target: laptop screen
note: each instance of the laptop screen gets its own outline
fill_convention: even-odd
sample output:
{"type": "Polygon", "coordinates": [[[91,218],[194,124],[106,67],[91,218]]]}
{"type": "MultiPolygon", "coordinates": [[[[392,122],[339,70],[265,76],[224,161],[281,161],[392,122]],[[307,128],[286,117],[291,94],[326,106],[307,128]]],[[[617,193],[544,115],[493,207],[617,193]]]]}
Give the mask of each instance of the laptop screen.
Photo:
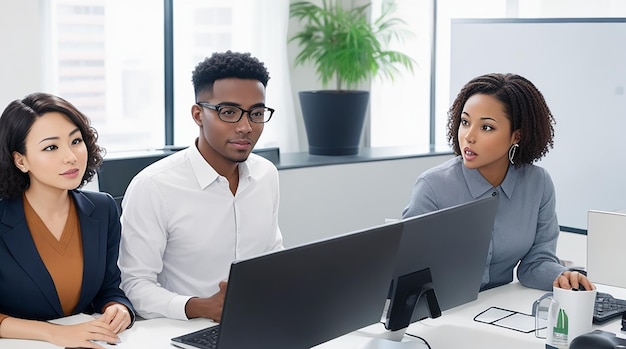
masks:
{"type": "Polygon", "coordinates": [[[380,321],[402,231],[402,223],[391,223],[336,237],[232,263],[220,327],[217,347],[221,349],[266,348],[308,348],[353,331],[380,321]]]}

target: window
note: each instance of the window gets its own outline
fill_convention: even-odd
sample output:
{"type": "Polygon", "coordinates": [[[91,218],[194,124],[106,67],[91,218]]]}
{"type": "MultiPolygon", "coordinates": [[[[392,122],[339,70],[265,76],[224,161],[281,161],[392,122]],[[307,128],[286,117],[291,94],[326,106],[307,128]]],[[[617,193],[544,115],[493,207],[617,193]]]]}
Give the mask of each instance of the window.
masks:
{"type": "Polygon", "coordinates": [[[282,151],[298,151],[293,108],[289,78],[286,48],[288,5],[288,0],[275,0],[270,3],[253,0],[175,0],[173,9],[174,21],[174,144],[180,146],[191,145],[198,135],[198,127],[191,119],[191,106],[195,102],[191,78],[192,72],[196,65],[214,52],[222,52],[228,50],[251,53],[265,63],[270,75],[266,95],[266,105],[277,110],[272,119],[266,126],[256,148],[271,147],[280,147],[282,151]]]}
{"type": "Polygon", "coordinates": [[[100,137],[99,143],[109,152],[160,147],[164,145],[163,100],[163,6],[155,6],[153,0],[90,0],[86,1],[62,0],[50,0],[46,7],[49,18],[51,36],[46,40],[52,67],[49,78],[52,92],[59,95],[73,103],[90,118],[100,137]]]}
{"type": "MultiPolygon", "coordinates": [[[[257,147],[279,146],[283,152],[301,151],[306,146],[297,139],[303,127],[295,118],[294,103],[297,93],[292,91],[287,50],[288,0],[265,2],[254,0],[173,0],[174,52],[164,52],[164,2],[151,0],[28,0],[42,5],[44,67],[43,72],[45,89],[66,98],[89,116],[100,135],[100,143],[110,152],[159,148],[165,145],[164,55],[172,54],[174,63],[174,131],[174,146],[189,146],[198,135],[197,127],[190,118],[190,108],[194,102],[191,73],[197,64],[215,51],[233,50],[252,53],[266,63],[271,76],[267,91],[266,104],[277,111],[266,127],[257,147]]],[[[393,81],[376,79],[372,82],[369,126],[366,132],[366,144],[374,147],[395,146],[410,146],[427,151],[432,142],[436,150],[447,150],[446,127],[448,105],[457,91],[449,91],[450,18],[550,17],[626,17],[626,2],[617,0],[576,1],[560,0],[433,0],[429,1],[397,0],[396,15],[404,19],[415,35],[391,48],[410,54],[417,63],[414,74],[404,71],[393,81]],[[432,52],[433,28],[436,35],[436,52],[432,52]],[[434,29],[433,12],[437,15],[434,29]]],[[[374,19],[380,9],[382,0],[373,0],[372,9],[374,19]]],[[[304,72],[298,79],[307,79],[309,72],[304,72]]]]}
{"type": "Polygon", "coordinates": [[[276,109],[275,117],[266,126],[257,147],[279,146],[284,151],[297,151],[297,138],[289,135],[295,135],[295,123],[287,68],[286,47],[286,35],[288,8],[288,0],[272,1],[271,6],[254,0],[235,0],[226,2],[213,0],[174,0],[174,51],[164,53],[164,7],[162,2],[151,0],[91,0],[78,2],[74,0],[48,0],[46,8],[51,28],[48,39],[50,61],[54,62],[48,78],[51,91],[67,99],[88,115],[100,136],[100,142],[109,152],[160,148],[165,145],[164,54],[174,55],[174,146],[186,146],[192,144],[199,131],[190,117],[190,108],[194,102],[191,73],[199,62],[216,51],[232,50],[251,53],[266,63],[271,77],[267,92],[266,104],[276,109]]]}

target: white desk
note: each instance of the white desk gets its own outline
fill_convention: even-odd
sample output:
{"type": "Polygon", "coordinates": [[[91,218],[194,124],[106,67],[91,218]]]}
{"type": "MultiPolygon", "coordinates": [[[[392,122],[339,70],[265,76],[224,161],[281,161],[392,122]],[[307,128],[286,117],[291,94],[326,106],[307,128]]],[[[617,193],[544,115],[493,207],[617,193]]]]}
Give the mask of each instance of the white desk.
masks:
{"type": "MultiPolygon", "coordinates": [[[[542,295],[543,291],[526,288],[515,282],[507,285],[481,292],[477,300],[444,312],[440,318],[423,320],[408,327],[407,333],[425,338],[434,349],[456,348],[463,343],[471,343],[470,347],[485,349],[497,348],[522,349],[544,349],[544,341],[535,337],[533,332],[527,334],[487,324],[475,322],[473,318],[482,311],[492,306],[496,306],[530,314],[533,301],[542,295]]],[[[115,346],[106,347],[120,349],[140,348],[171,349],[175,348],[170,343],[170,338],[209,326],[213,323],[205,319],[196,319],[188,321],[166,319],[138,320],[133,327],[122,334],[123,342],[115,346]]],[[[374,339],[387,334],[382,324],[375,324],[315,347],[316,349],[355,348],[363,348],[374,339]]],[[[42,342],[5,339],[0,339],[0,348],[31,349],[50,349],[58,347],[42,342]]],[[[618,318],[602,326],[593,327],[612,332],[622,336],[620,319],[618,318]]],[[[600,291],[608,292],[619,298],[626,299],[626,289],[597,285],[600,291]]],[[[405,341],[418,341],[412,337],[405,336],[405,341]]],[[[281,333],[277,328],[277,336],[281,333]]]]}
{"type": "MultiPolygon", "coordinates": [[[[533,301],[545,293],[544,291],[525,288],[516,281],[510,284],[486,291],[480,293],[477,300],[444,312],[440,318],[424,320],[413,324],[407,329],[407,333],[425,338],[434,349],[445,349],[465,346],[484,349],[499,349],[503,348],[516,349],[544,349],[544,339],[537,339],[532,332],[527,334],[512,330],[473,321],[476,315],[490,307],[494,306],[530,314],[533,301]]],[[[188,321],[166,319],[138,320],[133,327],[122,334],[122,343],[106,348],[127,349],[145,348],[164,349],[175,349],[170,343],[170,338],[209,326],[214,323],[205,319],[196,319],[188,321]]],[[[315,347],[315,349],[364,348],[378,338],[386,336],[387,332],[382,324],[375,324],[315,347]]],[[[586,236],[577,234],[562,233],[557,251],[560,258],[569,260],[578,266],[586,266],[586,236]]],[[[44,342],[4,339],[0,339],[0,348],[29,349],[53,349],[58,347],[44,342]]],[[[621,321],[617,318],[602,326],[593,327],[615,333],[622,337],[626,337],[621,331],[621,321]]],[[[626,299],[626,289],[601,285],[597,285],[599,291],[610,293],[617,298],[626,299]]],[[[420,341],[406,335],[404,341],[420,341]]],[[[281,332],[277,328],[277,336],[281,332]]]]}
{"type": "MultiPolygon", "coordinates": [[[[530,349],[534,348],[541,349],[545,348],[543,339],[536,338],[534,333],[523,333],[492,325],[475,322],[473,319],[476,315],[490,307],[495,306],[528,314],[532,313],[532,303],[546,292],[527,288],[516,282],[507,285],[481,292],[477,300],[445,312],[439,319],[428,319],[410,326],[406,333],[418,335],[427,339],[433,348],[453,348],[458,347],[459,343],[472,343],[472,347],[484,349],[508,348],[513,349],[530,349]]],[[[596,328],[615,333],[621,336],[621,318],[617,318],[601,326],[593,325],[596,328]]],[[[626,290],[597,284],[599,291],[608,292],[618,298],[626,299],[626,290]]]]}
{"type": "MultiPolygon", "coordinates": [[[[463,347],[463,343],[472,343],[466,347],[486,349],[524,349],[545,349],[545,339],[536,338],[534,333],[524,333],[509,329],[479,322],[473,320],[476,315],[492,306],[513,310],[531,315],[533,302],[546,292],[527,288],[516,282],[510,284],[486,291],[480,293],[477,300],[444,312],[440,318],[434,319],[427,319],[413,324],[407,329],[407,333],[425,338],[433,349],[443,349],[463,347]]],[[[367,338],[371,336],[384,334],[383,325],[376,325],[326,343],[318,348],[343,348],[338,343],[347,343],[348,337],[361,336],[367,338]]],[[[609,331],[626,338],[626,333],[621,332],[621,318],[619,317],[601,326],[594,325],[594,329],[609,331]]],[[[626,299],[626,289],[617,288],[603,285],[597,285],[599,291],[608,292],[618,298],[626,299]]],[[[356,343],[355,339],[349,343],[356,343]]]]}

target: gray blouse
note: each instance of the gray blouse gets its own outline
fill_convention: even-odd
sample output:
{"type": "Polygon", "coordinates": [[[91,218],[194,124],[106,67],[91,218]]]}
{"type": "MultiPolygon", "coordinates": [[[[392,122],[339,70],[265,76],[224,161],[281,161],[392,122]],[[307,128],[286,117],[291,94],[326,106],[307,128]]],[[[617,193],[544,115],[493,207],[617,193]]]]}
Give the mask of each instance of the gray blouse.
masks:
{"type": "Polygon", "coordinates": [[[425,172],[418,177],[408,205],[403,211],[402,217],[405,218],[464,203],[488,196],[499,196],[492,238],[487,259],[481,287],[482,290],[509,283],[513,280],[513,270],[518,264],[517,277],[524,286],[546,290],[551,290],[554,279],[567,268],[561,265],[555,253],[559,230],[555,208],[555,192],[553,183],[547,171],[535,165],[527,165],[517,169],[510,165],[504,180],[500,186],[494,187],[476,170],[464,167],[462,157],[458,156],[425,172]]]}

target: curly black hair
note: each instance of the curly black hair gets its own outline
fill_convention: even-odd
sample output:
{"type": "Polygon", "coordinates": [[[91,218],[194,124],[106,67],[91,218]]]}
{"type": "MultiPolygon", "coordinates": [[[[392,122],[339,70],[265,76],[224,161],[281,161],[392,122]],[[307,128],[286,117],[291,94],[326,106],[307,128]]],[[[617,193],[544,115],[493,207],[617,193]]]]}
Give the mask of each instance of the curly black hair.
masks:
{"type": "Polygon", "coordinates": [[[26,155],[25,141],[35,120],[48,112],[60,112],[66,116],[77,126],[81,133],[88,152],[87,167],[79,187],[83,186],[92,179],[103,160],[104,149],[97,145],[98,134],[95,129],[91,127],[89,119],[74,106],[63,98],[50,94],[37,92],[30,94],[22,99],[11,102],[5,109],[0,117],[0,198],[14,198],[20,196],[30,185],[29,175],[20,171],[14,164],[13,155],[14,151],[26,155]]]}
{"type": "Polygon", "coordinates": [[[263,63],[249,53],[242,53],[229,51],[221,53],[215,53],[210,57],[206,58],[196,66],[192,74],[192,80],[196,97],[199,93],[204,91],[211,92],[215,81],[221,79],[229,78],[252,79],[260,81],[267,88],[267,83],[270,78],[267,70],[263,63]]]}
{"type": "Polygon", "coordinates": [[[533,83],[520,75],[512,74],[491,73],[476,77],[467,83],[458,94],[448,112],[447,135],[448,141],[456,155],[461,154],[458,138],[458,132],[461,120],[461,114],[467,99],[476,94],[483,94],[493,96],[502,103],[507,117],[511,122],[511,133],[520,129],[519,148],[514,157],[515,168],[534,162],[544,157],[553,146],[555,120],[542,94],[533,83]]]}

